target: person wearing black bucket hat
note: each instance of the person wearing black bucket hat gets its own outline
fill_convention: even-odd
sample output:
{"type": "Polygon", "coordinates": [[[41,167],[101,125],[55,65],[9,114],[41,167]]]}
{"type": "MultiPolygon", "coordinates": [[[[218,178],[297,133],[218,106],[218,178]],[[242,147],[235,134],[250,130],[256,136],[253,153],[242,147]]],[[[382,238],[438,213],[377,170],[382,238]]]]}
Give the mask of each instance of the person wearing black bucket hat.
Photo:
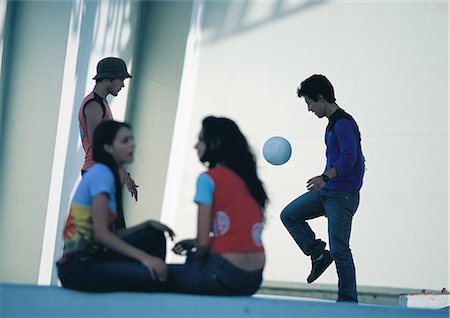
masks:
{"type": "MultiPolygon", "coordinates": [[[[96,68],[97,74],[92,78],[97,82],[92,90],[83,100],[80,107],[78,115],[81,139],[85,154],[85,160],[81,170],[82,176],[94,163],[91,142],[95,129],[99,123],[105,120],[112,120],[113,116],[106,97],[109,95],[117,96],[120,91],[124,86],[125,79],[132,78],[128,71],[124,60],[116,57],[106,57],[99,61],[96,68]]],[[[134,181],[126,170],[122,168],[120,172],[124,183],[127,187],[132,196],[137,201],[137,186],[134,181]]]]}
{"type": "Polygon", "coordinates": [[[97,68],[97,75],[93,78],[94,80],[107,78],[112,79],[121,79],[123,80],[127,78],[132,78],[132,76],[128,73],[127,68],[125,63],[122,59],[114,57],[108,57],[103,59],[98,63],[97,68]]]}

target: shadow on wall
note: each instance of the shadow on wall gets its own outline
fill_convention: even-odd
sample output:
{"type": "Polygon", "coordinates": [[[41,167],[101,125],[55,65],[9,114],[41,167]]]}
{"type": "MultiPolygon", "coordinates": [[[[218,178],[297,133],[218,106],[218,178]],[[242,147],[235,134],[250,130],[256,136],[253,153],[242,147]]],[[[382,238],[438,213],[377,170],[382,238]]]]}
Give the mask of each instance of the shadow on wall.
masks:
{"type": "Polygon", "coordinates": [[[287,17],[301,11],[312,9],[329,1],[330,0],[317,0],[297,1],[278,0],[274,1],[263,2],[241,1],[206,1],[205,6],[205,20],[203,21],[204,35],[204,43],[209,44],[242,33],[250,31],[254,29],[287,17]],[[259,6],[263,5],[267,7],[266,15],[252,17],[252,7],[257,5],[259,6]]]}
{"type": "MultiPolygon", "coordinates": [[[[15,5],[8,4],[8,1],[0,1],[0,49],[2,50],[0,53],[0,151],[2,151],[5,132],[5,128],[4,118],[6,118],[7,105],[9,85],[9,81],[7,79],[7,75],[10,71],[10,63],[7,63],[10,59],[11,52],[10,43],[13,31],[13,23],[15,15],[15,5]]],[[[0,156],[0,163],[2,158],[0,156]]]]}

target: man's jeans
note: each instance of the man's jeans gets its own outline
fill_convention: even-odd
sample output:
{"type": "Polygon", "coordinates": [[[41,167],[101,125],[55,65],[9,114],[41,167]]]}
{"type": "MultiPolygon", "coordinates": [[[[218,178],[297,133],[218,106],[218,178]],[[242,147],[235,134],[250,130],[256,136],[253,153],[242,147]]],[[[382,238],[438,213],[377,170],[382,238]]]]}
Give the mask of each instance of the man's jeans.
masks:
{"type": "Polygon", "coordinates": [[[290,203],[281,213],[281,220],[303,252],[314,260],[323,253],[326,243],[319,239],[316,239],[315,235],[306,221],[321,216],[326,216],[328,220],[328,233],[331,257],[335,260],[339,282],[338,285],[338,301],[357,301],[355,270],[353,259],[349,244],[352,220],[359,204],[359,193],[353,193],[334,191],[335,190],[322,189],[321,191],[313,192],[307,192],[290,203]]]}

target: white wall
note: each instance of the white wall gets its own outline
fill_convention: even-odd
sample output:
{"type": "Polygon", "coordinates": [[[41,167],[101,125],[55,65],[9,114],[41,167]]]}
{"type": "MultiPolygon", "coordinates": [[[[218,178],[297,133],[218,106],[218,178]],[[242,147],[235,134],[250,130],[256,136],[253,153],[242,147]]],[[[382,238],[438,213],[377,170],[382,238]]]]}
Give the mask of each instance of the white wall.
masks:
{"type": "MultiPolygon", "coordinates": [[[[4,51],[5,34],[7,29],[8,29],[6,18],[6,13],[7,9],[6,0],[2,0],[1,2],[0,0],[0,61],[3,61],[4,51]]],[[[2,131],[2,115],[3,111],[4,85],[0,90],[0,134],[2,131]]],[[[1,63],[0,66],[0,78],[2,78],[4,73],[5,72],[3,63],[1,63]]],[[[1,144],[1,135],[0,137],[0,146],[1,144]]],[[[0,82],[1,84],[1,79],[0,82]]]]}
{"type": "Polygon", "coordinates": [[[183,70],[183,61],[192,7],[192,1],[145,1],[142,6],[142,22],[139,27],[140,37],[136,45],[137,62],[136,74],[133,78],[133,90],[130,95],[127,118],[133,125],[133,132],[137,146],[134,163],[128,167],[138,186],[138,203],[126,193],[124,202],[127,224],[134,224],[150,218],[160,220],[163,203],[165,182],[168,169],[168,162],[177,109],[181,75],[183,70]]]}
{"type": "MultiPolygon", "coordinates": [[[[27,282],[45,284],[56,283],[54,260],[60,256],[62,248],[61,229],[66,217],[72,190],[78,181],[84,155],[80,144],[77,114],[81,100],[95,86],[92,78],[96,73],[96,63],[105,56],[121,56],[133,74],[133,64],[134,34],[130,31],[135,27],[139,13],[139,3],[130,1],[78,1],[31,1],[9,2],[8,6],[14,7],[14,16],[10,17],[12,25],[8,30],[13,33],[12,41],[3,44],[12,53],[7,72],[2,80],[7,82],[7,100],[3,106],[4,144],[2,150],[0,184],[0,281],[13,282],[27,282]]],[[[119,95],[110,101],[114,116],[122,121],[125,116],[129,81],[119,95]]]]}
{"type": "MultiPolygon", "coordinates": [[[[314,73],[326,74],[335,86],[338,104],[353,115],[360,125],[368,168],[359,209],[355,217],[351,243],[356,262],[359,285],[436,289],[449,286],[448,147],[448,5],[446,1],[241,1],[194,1],[191,25],[188,33],[190,2],[148,2],[144,25],[138,23],[142,5],[133,1],[76,1],[68,2],[17,1],[12,44],[13,54],[6,76],[8,105],[2,105],[2,128],[4,132],[0,168],[0,281],[47,283],[55,278],[50,265],[61,249],[57,228],[62,226],[72,190],[76,182],[83,157],[79,142],[76,114],[81,99],[93,86],[92,78],[98,59],[110,55],[122,56],[135,76],[117,98],[110,99],[115,118],[129,118],[135,126],[138,149],[136,162],[130,169],[140,185],[140,201],[136,204],[127,199],[128,219],[133,223],[150,216],[157,218],[162,208],[162,218],[173,224],[180,238],[195,235],[196,208],[192,201],[196,176],[202,169],[193,149],[202,117],[212,114],[228,116],[236,120],[248,138],[258,157],[259,172],[271,198],[264,237],[268,258],[265,280],[303,282],[310,271],[310,262],[298,249],[279,220],[279,213],[286,204],[305,191],[305,180],[322,172],[325,163],[323,137],[326,122],[307,112],[304,101],[296,97],[296,88],[302,80],[314,73]],[[263,162],[261,148],[265,140],[272,135],[284,135],[293,144],[293,157],[285,166],[275,167],[263,162]],[[186,57],[181,53],[186,44],[186,57]]],[[[311,222],[318,235],[326,239],[325,218],[311,222]]],[[[316,283],[336,284],[335,269],[330,269],[316,283]]],[[[180,261],[172,255],[169,260],[180,261]]]]}
{"type": "MultiPolygon", "coordinates": [[[[319,121],[314,115],[307,113],[304,101],[296,97],[296,88],[302,80],[314,73],[325,74],[334,84],[338,104],[356,118],[361,130],[368,169],[361,195],[361,204],[354,220],[351,243],[357,268],[358,283],[363,285],[394,287],[438,289],[448,285],[448,173],[448,133],[447,129],[448,93],[448,7],[446,2],[426,1],[407,2],[341,1],[276,1],[204,2],[201,39],[197,40],[199,64],[193,93],[194,97],[192,113],[184,124],[190,127],[184,156],[178,156],[178,164],[182,165],[181,184],[182,194],[172,199],[178,202],[176,230],[181,238],[195,234],[195,206],[192,201],[196,176],[202,169],[192,148],[200,128],[201,119],[208,114],[224,115],[235,119],[249,139],[257,155],[260,175],[266,186],[271,200],[264,237],[269,261],[264,275],[266,280],[304,282],[310,270],[310,261],[298,249],[279,220],[279,213],[286,204],[305,191],[306,180],[321,173],[325,163],[323,136],[326,120],[319,121]],[[270,166],[261,159],[261,146],[271,135],[284,135],[293,144],[293,157],[286,165],[279,167],[270,166]]],[[[311,222],[318,235],[326,240],[326,222],[324,218],[311,222]]],[[[332,268],[319,279],[318,283],[336,283],[336,272],[332,268]]]]}
{"type": "Polygon", "coordinates": [[[140,186],[138,204],[126,196],[127,221],[130,225],[149,218],[160,218],[170,145],[177,104],[186,38],[190,20],[192,1],[153,2],[100,0],[96,1],[75,0],[62,2],[45,1],[0,2],[0,51],[8,68],[1,70],[1,85],[0,130],[5,132],[0,139],[4,141],[1,151],[0,200],[0,281],[46,284],[57,284],[55,262],[62,253],[62,231],[72,193],[80,178],[80,170],[84,157],[80,142],[77,116],[81,99],[93,89],[97,62],[105,56],[118,56],[124,59],[133,78],[126,82],[118,97],[109,97],[109,102],[116,120],[131,120],[135,128],[134,134],[139,145],[136,165],[128,167],[140,186]],[[3,52],[15,52],[9,56],[3,52]]]}
{"type": "Polygon", "coordinates": [[[64,63],[64,54],[70,4],[63,2],[58,3],[40,2],[27,3],[17,2],[13,29],[16,33],[11,42],[3,45],[12,45],[9,69],[14,71],[4,77],[8,80],[8,96],[7,103],[3,104],[3,127],[0,180],[0,281],[36,281],[39,265],[45,219],[46,207],[50,182],[50,173],[61,89],[62,70],[64,63]]]}

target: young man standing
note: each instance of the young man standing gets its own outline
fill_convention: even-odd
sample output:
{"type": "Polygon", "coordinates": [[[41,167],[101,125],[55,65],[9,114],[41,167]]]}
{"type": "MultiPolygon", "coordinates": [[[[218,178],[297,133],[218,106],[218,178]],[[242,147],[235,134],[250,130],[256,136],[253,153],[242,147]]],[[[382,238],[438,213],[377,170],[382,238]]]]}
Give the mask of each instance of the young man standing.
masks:
{"type": "MultiPolygon", "coordinates": [[[[106,98],[110,94],[116,97],[119,92],[124,86],[124,80],[133,77],[128,73],[125,62],[122,59],[114,57],[108,57],[99,61],[97,65],[97,75],[93,78],[96,82],[95,86],[92,92],[87,95],[82,101],[78,115],[82,143],[85,153],[85,161],[81,171],[82,175],[94,164],[91,141],[95,129],[101,121],[114,119],[106,98]]],[[[120,169],[121,176],[124,183],[133,197],[137,200],[137,186],[125,169],[120,169]]]]}
{"type": "Polygon", "coordinates": [[[312,261],[312,270],[306,282],[312,283],[335,261],[338,277],[338,301],[344,301],[357,302],[355,268],[349,244],[352,220],[359,204],[359,192],[362,185],[365,167],[365,161],[361,148],[361,139],[359,129],[354,119],[336,104],[333,86],[324,75],[313,75],[302,82],[297,91],[298,97],[304,97],[309,111],[313,112],[318,118],[328,117],[328,123],[325,134],[326,154],[326,168],[322,174],[314,177],[307,181],[307,192],[290,203],[281,213],[281,220],[304,254],[310,256],[312,261]],[[328,221],[329,251],[325,249],[326,243],[320,239],[316,239],[315,234],[306,221],[324,215],[328,221]]]}

